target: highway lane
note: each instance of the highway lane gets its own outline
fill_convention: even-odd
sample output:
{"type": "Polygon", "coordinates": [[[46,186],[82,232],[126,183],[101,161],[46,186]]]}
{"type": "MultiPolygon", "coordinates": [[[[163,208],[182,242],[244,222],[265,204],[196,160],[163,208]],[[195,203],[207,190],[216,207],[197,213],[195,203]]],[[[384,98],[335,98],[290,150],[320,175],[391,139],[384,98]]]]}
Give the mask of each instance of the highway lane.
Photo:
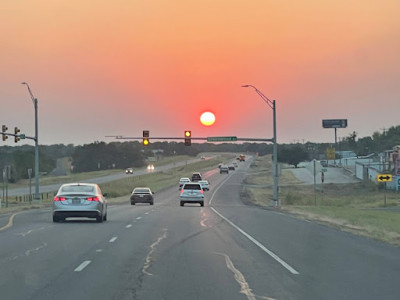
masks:
{"type": "Polygon", "coordinates": [[[400,293],[397,283],[399,249],[309,222],[298,220],[278,212],[245,205],[239,199],[240,183],[250,162],[241,163],[238,170],[227,175],[220,175],[215,169],[205,174],[211,182],[211,191],[206,192],[206,204],[203,208],[197,205],[179,206],[177,186],[156,194],[155,206],[128,204],[109,206],[109,220],[101,224],[91,221],[74,221],[52,224],[50,211],[45,209],[24,212],[16,215],[12,226],[0,232],[0,291],[4,299],[273,299],[399,299],[400,293]],[[258,242],[299,273],[293,273],[275,258],[266,252],[254,240],[258,242]],[[239,232],[238,228],[248,235],[239,232]]]}

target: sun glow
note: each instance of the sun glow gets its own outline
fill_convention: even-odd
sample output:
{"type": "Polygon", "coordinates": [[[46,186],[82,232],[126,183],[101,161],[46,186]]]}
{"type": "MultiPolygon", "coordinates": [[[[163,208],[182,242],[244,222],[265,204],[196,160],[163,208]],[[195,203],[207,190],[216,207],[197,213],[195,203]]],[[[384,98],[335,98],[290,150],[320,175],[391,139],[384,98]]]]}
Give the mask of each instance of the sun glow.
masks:
{"type": "Polygon", "coordinates": [[[209,112],[205,112],[201,115],[200,119],[201,123],[206,126],[210,126],[214,124],[215,120],[215,115],[213,113],[209,112]]]}

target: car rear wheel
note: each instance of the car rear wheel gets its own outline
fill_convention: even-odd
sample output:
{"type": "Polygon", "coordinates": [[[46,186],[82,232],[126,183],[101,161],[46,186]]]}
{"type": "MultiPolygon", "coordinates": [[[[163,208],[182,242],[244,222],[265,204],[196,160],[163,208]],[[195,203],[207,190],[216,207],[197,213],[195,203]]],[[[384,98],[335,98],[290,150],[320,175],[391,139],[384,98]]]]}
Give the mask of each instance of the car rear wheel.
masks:
{"type": "Polygon", "coordinates": [[[104,221],[107,221],[107,213],[106,213],[103,218],[104,221]]]}
{"type": "Polygon", "coordinates": [[[184,202],[182,200],[180,203],[180,206],[184,206],[184,202]]]}
{"type": "Polygon", "coordinates": [[[150,205],[154,205],[154,202],[150,202],[150,205]]]}
{"type": "Polygon", "coordinates": [[[103,221],[103,216],[101,215],[96,217],[96,221],[99,223],[102,223],[103,221]]]}
{"type": "Polygon", "coordinates": [[[204,206],[204,202],[202,202],[200,204],[202,208],[204,206]]]}
{"type": "Polygon", "coordinates": [[[53,214],[53,222],[59,222],[59,219],[55,216],[53,214]]]}
{"type": "Polygon", "coordinates": [[[135,205],[135,202],[131,202],[131,205],[135,205]]]}

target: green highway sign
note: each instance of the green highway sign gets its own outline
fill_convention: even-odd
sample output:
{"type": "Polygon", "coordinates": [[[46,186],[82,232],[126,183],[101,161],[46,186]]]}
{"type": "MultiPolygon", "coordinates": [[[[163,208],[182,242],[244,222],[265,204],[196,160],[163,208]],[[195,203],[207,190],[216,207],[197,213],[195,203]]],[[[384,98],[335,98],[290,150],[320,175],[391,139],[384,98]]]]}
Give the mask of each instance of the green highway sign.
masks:
{"type": "Polygon", "coordinates": [[[207,142],[212,142],[229,141],[237,141],[237,137],[235,136],[228,136],[224,137],[207,137],[207,142]]]}
{"type": "Polygon", "coordinates": [[[323,168],[322,167],[321,172],[327,172],[327,168],[323,168]]]}
{"type": "Polygon", "coordinates": [[[25,139],[26,138],[25,134],[20,134],[19,137],[21,139],[25,139]]]}

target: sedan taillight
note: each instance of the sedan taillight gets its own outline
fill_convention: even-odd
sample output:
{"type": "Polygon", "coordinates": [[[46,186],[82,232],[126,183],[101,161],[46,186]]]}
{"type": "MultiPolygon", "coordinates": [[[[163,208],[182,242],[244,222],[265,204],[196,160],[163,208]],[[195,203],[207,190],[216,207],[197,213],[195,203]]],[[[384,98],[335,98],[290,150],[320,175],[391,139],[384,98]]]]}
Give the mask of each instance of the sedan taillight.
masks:
{"type": "Polygon", "coordinates": [[[95,196],[97,197],[89,197],[85,199],[88,201],[99,201],[99,197],[95,196]]]}
{"type": "Polygon", "coordinates": [[[204,192],[202,188],[201,190],[201,194],[205,193],[204,192]]]}
{"type": "Polygon", "coordinates": [[[54,199],[54,201],[64,201],[67,199],[64,197],[59,197],[55,196],[54,199]]]}

